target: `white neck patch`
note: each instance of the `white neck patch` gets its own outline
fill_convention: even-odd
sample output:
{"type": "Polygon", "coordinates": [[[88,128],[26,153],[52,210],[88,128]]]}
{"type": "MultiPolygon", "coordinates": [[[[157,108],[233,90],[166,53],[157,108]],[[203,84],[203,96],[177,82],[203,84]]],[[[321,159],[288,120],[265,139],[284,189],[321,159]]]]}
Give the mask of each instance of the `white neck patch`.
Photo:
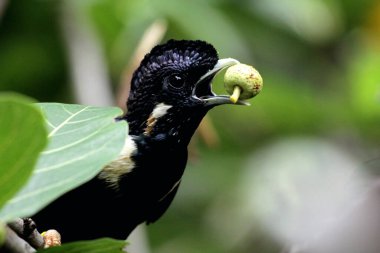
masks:
{"type": "Polygon", "coordinates": [[[167,105],[164,103],[160,103],[156,105],[151,114],[151,118],[152,117],[156,119],[157,119],[165,115],[170,108],[172,107],[171,105],[167,105]]]}
{"type": "Polygon", "coordinates": [[[128,135],[125,141],[124,146],[122,150],[117,159],[111,162],[104,167],[98,176],[101,179],[107,182],[109,186],[115,189],[119,189],[119,180],[123,175],[131,172],[135,166],[135,164],[130,157],[136,152],[137,152],[137,148],[136,144],[130,136],[128,135]]]}
{"type": "Polygon", "coordinates": [[[146,127],[144,133],[146,135],[150,135],[150,134],[154,127],[156,123],[158,118],[162,117],[167,114],[168,110],[173,107],[171,105],[167,105],[164,103],[160,103],[156,105],[146,122],[146,127]]]}

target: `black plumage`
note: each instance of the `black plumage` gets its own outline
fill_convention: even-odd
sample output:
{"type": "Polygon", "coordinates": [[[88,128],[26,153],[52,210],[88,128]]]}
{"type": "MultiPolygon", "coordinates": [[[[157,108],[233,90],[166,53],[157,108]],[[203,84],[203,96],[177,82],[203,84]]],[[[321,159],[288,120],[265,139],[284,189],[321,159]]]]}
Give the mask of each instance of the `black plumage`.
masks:
{"type": "Polygon", "coordinates": [[[105,168],[97,177],[59,198],[33,217],[40,230],[54,228],[61,232],[63,242],[104,237],[125,239],[136,226],[143,222],[151,223],[157,220],[166,210],[176,194],[187,160],[187,145],[206,112],[218,104],[232,104],[227,96],[216,96],[211,89],[211,82],[214,76],[220,69],[235,64],[237,60],[229,59],[219,60],[217,52],[212,45],[202,41],[180,41],[170,40],[165,44],[157,46],[145,57],[133,75],[130,94],[127,105],[128,112],[117,120],[128,120],[130,134],[124,150],[119,160],[115,161],[105,168]]]}

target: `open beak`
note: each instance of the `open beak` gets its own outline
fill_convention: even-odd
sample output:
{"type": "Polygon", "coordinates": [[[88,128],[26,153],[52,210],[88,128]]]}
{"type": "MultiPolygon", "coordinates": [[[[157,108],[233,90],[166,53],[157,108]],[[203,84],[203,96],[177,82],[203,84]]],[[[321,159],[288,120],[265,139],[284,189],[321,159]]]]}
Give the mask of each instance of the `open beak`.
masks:
{"type": "Polygon", "coordinates": [[[218,95],[213,92],[211,85],[212,81],[216,75],[218,73],[225,68],[232,66],[240,62],[232,58],[226,58],[224,59],[220,59],[214,67],[214,68],[210,70],[198,80],[193,91],[193,97],[204,102],[205,106],[213,106],[225,104],[250,105],[248,103],[242,100],[239,100],[235,103],[232,102],[229,95],[218,95]]]}

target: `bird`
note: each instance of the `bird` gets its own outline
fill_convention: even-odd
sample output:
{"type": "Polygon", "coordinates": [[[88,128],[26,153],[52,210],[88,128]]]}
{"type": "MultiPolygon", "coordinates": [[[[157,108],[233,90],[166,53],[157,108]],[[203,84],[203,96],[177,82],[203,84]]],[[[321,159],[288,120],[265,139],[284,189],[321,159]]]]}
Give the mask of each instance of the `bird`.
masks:
{"type": "MultiPolygon", "coordinates": [[[[61,233],[63,242],[94,239],[105,237],[124,239],[141,223],[153,223],[163,215],[172,202],[178,190],[187,163],[188,153],[187,147],[200,122],[210,109],[220,105],[233,104],[227,95],[218,95],[213,92],[211,83],[215,75],[222,70],[239,62],[232,58],[220,59],[214,46],[202,40],[171,40],[156,46],[145,56],[132,76],[130,92],[127,102],[127,112],[115,120],[128,122],[129,132],[123,149],[119,157],[103,168],[97,176],[86,183],[68,192],[31,217],[41,231],[53,228],[61,233]]],[[[239,101],[235,104],[245,105],[245,101],[239,101]]]]}

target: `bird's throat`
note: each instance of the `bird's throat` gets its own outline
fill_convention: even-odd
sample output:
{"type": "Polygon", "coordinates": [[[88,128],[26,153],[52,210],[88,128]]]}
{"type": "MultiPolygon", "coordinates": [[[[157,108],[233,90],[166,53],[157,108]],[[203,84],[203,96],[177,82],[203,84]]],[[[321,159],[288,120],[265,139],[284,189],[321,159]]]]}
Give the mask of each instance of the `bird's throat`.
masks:
{"type": "Polygon", "coordinates": [[[158,136],[165,136],[162,138],[166,138],[174,145],[187,146],[205,114],[206,113],[188,114],[185,113],[172,115],[169,114],[160,118],[156,120],[153,127],[150,132],[150,137],[154,138],[158,136]]]}

